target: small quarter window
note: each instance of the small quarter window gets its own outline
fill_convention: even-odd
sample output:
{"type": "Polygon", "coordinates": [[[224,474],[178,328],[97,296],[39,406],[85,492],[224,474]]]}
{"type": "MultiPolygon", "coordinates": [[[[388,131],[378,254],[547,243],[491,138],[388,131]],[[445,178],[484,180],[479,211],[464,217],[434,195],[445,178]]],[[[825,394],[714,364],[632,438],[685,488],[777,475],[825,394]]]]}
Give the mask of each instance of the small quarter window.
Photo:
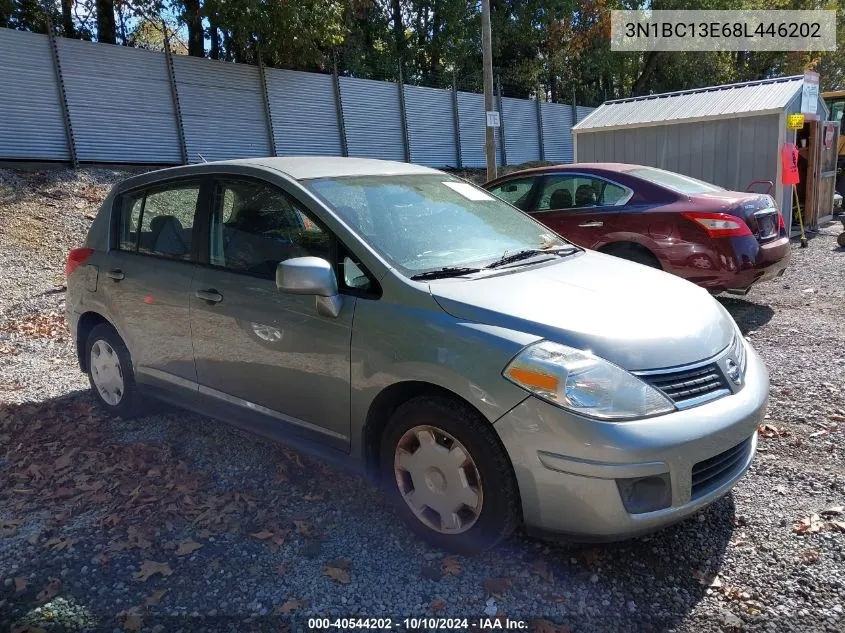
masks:
{"type": "Polygon", "coordinates": [[[195,184],[147,192],[142,214],[139,252],[187,260],[190,256],[194,220],[199,194],[199,184],[195,184]]]}
{"type": "Polygon", "coordinates": [[[128,251],[136,251],[138,243],[138,232],[144,200],[143,192],[124,196],[119,200],[119,215],[118,246],[119,250],[128,251]]]}
{"type": "Polygon", "coordinates": [[[527,210],[528,203],[530,202],[530,194],[534,184],[535,178],[525,178],[523,179],[516,179],[505,182],[491,188],[490,193],[520,209],[527,210]]]}

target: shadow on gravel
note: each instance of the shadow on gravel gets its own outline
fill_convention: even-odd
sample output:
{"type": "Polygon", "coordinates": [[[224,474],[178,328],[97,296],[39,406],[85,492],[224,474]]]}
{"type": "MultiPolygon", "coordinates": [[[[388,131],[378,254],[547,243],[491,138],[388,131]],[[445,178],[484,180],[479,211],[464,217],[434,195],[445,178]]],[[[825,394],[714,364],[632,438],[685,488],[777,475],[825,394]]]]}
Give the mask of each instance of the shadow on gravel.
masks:
{"type": "MultiPolygon", "coordinates": [[[[413,538],[369,481],[333,470],[324,463],[203,417],[168,409],[134,421],[109,418],[96,408],[87,392],[76,392],[50,401],[0,406],[0,571],[0,630],[23,625],[40,626],[45,613],[64,630],[157,630],[150,627],[248,631],[285,618],[310,616],[475,617],[493,614],[519,619],[547,621],[531,628],[546,631],[653,631],[677,627],[711,588],[738,520],[730,494],[687,521],[647,537],[615,544],[583,545],[542,541],[518,534],[495,550],[476,557],[449,556],[413,538]]],[[[294,629],[305,622],[287,621],[294,629]]]]}
{"type": "Polygon", "coordinates": [[[758,329],[769,322],[774,315],[774,310],[768,306],[755,303],[745,298],[721,296],[717,299],[731,314],[742,331],[743,335],[747,335],[750,331],[758,329]]]}

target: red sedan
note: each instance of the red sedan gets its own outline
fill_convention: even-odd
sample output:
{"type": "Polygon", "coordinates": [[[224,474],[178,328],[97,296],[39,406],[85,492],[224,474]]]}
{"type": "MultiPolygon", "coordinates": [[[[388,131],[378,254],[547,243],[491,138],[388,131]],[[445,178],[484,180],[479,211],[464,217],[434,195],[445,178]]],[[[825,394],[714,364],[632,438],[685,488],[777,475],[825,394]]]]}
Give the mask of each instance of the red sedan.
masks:
{"type": "Polygon", "coordinates": [[[715,293],[725,291],[745,295],[753,284],[784,274],[790,252],[789,237],[773,197],[764,194],[728,191],[714,185],[683,175],[651,167],[616,163],[585,163],[523,170],[496,179],[484,185],[490,192],[521,209],[576,244],[661,269],[685,278],[715,293]]]}

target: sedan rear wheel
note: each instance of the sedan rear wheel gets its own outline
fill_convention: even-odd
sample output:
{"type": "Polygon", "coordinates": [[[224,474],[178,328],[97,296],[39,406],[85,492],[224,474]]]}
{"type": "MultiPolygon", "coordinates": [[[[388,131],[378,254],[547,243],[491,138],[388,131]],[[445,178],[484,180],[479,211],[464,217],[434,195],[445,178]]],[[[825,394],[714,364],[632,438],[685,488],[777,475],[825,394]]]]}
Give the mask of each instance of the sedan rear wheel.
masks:
{"type": "Polygon", "coordinates": [[[381,467],[385,489],[399,513],[416,533],[438,548],[468,554],[480,552],[493,546],[511,533],[519,523],[521,516],[518,490],[510,461],[491,425],[476,411],[463,402],[440,396],[419,396],[403,404],[394,412],[382,437],[381,467]]]}

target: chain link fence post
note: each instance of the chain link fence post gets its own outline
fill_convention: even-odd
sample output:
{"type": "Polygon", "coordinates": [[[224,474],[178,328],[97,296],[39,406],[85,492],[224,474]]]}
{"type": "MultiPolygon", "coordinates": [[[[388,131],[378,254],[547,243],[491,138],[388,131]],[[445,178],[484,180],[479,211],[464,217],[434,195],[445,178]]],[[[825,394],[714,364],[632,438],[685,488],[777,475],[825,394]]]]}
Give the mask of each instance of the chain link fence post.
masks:
{"type": "Polygon", "coordinates": [[[338,74],[336,56],[334,52],[332,54],[332,73],[334,97],[335,103],[337,122],[341,146],[342,157],[349,157],[348,144],[343,113],[341,89],[338,74]]]}
{"type": "Polygon", "coordinates": [[[399,105],[402,129],[404,156],[405,162],[411,163],[411,154],[406,105],[405,99],[404,80],[401,62],[398,69],[398,84],[399,105]]]}
{"type": "Polygon", "coordinates": [[[457,169],[463,169],[462,153],[460,129],[460,120],[458,102],[457,77],[453,74],[452,90],[451,90],[455,147],[456,163],[457,169]]]}
{"type": "Polygon", "coordinates": [[[260,46],[257,47],[258,65],[261,91],[264,108],[266,125],[272,156],[278,156],[273,123],[271,106],[269,96],[267,85],[265,64],[264,64],[260,46]]]}
{"type": "Polygon", "coordinates": [[[58,93],[63,119],[70,161],[73,168],[77,168],[79,164],[75,141],[69,109],[66,90],[63,79],[62,71],[57,39],[54,32],[52,21],[48,13],[46,16],[49,44],[58,93]]]}
{"type": "Polygon", "coordinates": [[[171,94],[175,115],[175,120],[182,159],[182,164],[188,164],[188,153],[184,129],[182,114],[180,105],[174,65],[166,23],[162,21],[162,30],[164,42],[165,53],[165,57],[171,94]]]}

